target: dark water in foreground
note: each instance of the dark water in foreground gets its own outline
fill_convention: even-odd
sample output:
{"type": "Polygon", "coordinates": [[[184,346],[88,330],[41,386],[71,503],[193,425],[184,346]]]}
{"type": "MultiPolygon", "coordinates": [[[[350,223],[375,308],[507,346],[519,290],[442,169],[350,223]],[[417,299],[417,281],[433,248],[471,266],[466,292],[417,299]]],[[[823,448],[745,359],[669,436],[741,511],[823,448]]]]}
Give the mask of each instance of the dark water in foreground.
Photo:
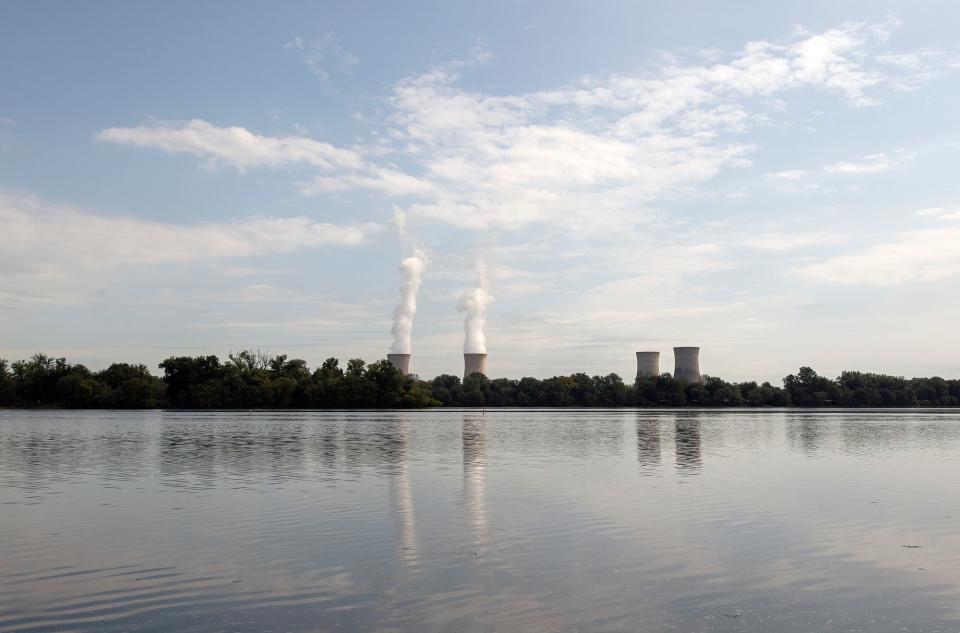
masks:
{"type": "Polygon", "coordinates": [[[960,413],[930,411],[782,412],[488,411],[283,413],[187,412],[0,412],[0,632],[31,631],[960,631],[960,413]]]}

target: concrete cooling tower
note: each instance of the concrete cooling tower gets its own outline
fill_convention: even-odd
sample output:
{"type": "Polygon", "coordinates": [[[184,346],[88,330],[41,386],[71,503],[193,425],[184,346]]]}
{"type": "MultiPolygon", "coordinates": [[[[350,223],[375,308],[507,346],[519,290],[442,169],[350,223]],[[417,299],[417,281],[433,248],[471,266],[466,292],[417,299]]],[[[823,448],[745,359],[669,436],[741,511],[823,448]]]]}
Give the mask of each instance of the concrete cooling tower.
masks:
{"type": "Polygon", "coordinates": [[[645,351],[643,352],[636,352],[637,368],[637,377],[650,376],[660,376],[659,362],[660,352],[645,351]]]}
{"type": "Polygon", "coordinates": [[[701,382],[701,377],[699,363],[699,347],[674,347],[675,361],[675,369],[673,377],[677,379],[682,379],[688,382],[701,382]]]}
{"type": "Polygon", "coordinates": [[[400,371],[404,375],[408,375],[410,372],[410,360],[411,354],[395,353],[388,353],[387,358],[388,362],[400,371]]]}
{"type": "Polygon", "coordinates": [[[486,376],[487,368],[487,353],[464,353],[464,379],[475,373],[479,373],[486,376]]]}

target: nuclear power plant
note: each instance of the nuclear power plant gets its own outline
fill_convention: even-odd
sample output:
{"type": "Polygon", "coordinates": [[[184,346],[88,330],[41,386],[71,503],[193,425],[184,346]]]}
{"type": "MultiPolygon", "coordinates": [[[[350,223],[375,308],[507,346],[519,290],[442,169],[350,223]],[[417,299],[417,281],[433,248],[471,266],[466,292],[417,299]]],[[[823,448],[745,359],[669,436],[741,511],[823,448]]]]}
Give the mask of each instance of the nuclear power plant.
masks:
{"type": "Polygon", "coordinates": [[[464,380],[471,375],[475,373],[479,373],[485,376],[487,375],[487,353],[464,353],[464,380]]]}
{"type": "MultiPolygon", "coordinates": [[[[675,363],[674,378],[680,379],[690,382],[701,382],[699,363],[699,347],[674,347],[675,363]]],[[[661,375],[659,363],[660,352],[649,351],[636,352],[637,368],[637,378],[661,375]]]]}
{"type": "MultiPolygon", "coordinates": [[[[467,313],[464,323],[465,338],[464,345],[464,380],[477,373],[487,377],[487,361],[485,328],[486,320],[485,311],[492,299],[487,290],[482,260],[477,261],[479,282],[476,288],[462,295],[457,306],[458,311],[467,313]]],[[[416,299],[425,262],[424,252],[417,250],[413,255],[404,259],[401,266],[404,277],[401,286],[401,301],[394,313],[393,333],[394,343],[390,349],[408,352],[411,348],[411,338],[413,318],[416,313],[416,299]]],[[[674,348],[675,364],[673,378],[691,383],[702,382],[699,364],[699,346],[678,346],[674,348]]],[[[637,366],[636,379],[661,376],[660,351],[636,351],[637,366]]],[[[405,376],[410,376],[410,353],[387,353],[387,361],[405,376]]]]}
{"type": "MultiPolygon", "coordinates": [[[[675,361],[673,378],[691,383],[703,382],[699,364],[699,357],[700,347],[694,346],[677,346],[673,348],[675,361]]],[[[660,351],[635,351],[637,365],[636,379],[661,376],[660,351]]],[[[487,353],[463,353],[464,364],[463,381],[476,372],[487,377],[487,353]]],[[[405,376],[410,375],[411,353],[387,353],[387,361],[405,376]]]]}
{"type": "Polygon", "coordinates": [[[409,375],[410,371],[410,360],[411,354],[407,353],[388,353],[387,358],[388,362],[397,369],[404,375],[409,375]]]}
{"type": "Polygon", "coordinates": [[[660,376],[659,362],[660,352],[647,351],[636,352],[637,368],[637,377],[652,376],[660,376]]]}
{"type": "Polygon", "coordinates": [[[699,347],[674,347],[675,365],[674,378],[686,380],[688,382],[701,382],[701,377],[699,363],[699,347]]]}
{"type": "MultiPolygon", "coordinates": [[[[675,365],[673,377],[690,382],[702,382],[699,364],[699,347],[685,346],[674,347],[675,365]]],[[[637,351],[636,355],[637,369],[636,378],[649,377],[655,377],[661,375],[660,366],[660,351],[637,351]]],[[[471,374],[478,373],[487,376],[487,353],[464,353],[464,368],[463,379],[466,380],[471,374]]],[[[410,374],[411,353],[387,353],[387,361],[405,376],[410,374]]]]}

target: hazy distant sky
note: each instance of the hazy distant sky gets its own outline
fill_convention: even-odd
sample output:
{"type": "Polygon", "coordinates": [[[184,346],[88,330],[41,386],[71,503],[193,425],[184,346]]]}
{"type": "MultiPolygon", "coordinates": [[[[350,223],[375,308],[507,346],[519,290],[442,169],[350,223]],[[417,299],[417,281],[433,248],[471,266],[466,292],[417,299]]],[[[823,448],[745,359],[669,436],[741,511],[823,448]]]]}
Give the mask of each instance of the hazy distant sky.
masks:
{"type": "Polygon", "coordinates": [[[673,345],[700,345],[703,371],[730,379],[778,379],[805,363],[830,376],[849,368],[913,375],[960,376],[960,6],[953,2],[527,2],[5,2],[0,5],[0,357],[20,358],[40,350],[99,368],[112,359],[156,363],[166,356],[257,348],[318,363],[328,356],[381,358],[391,343],[391,315],[398,298],[400,258],[416,245],[429,253],[413,335],[414,370],[425,376],[462,370],[463,325],[456,298],[475,284],[474,261],[484,260],[491,283],[487,335],[492,376],[551,375],[580,370],[633,376],[635,350],[662,350],[662,369],[671,370],[673,345]],[[408,245],[401,244],[392,217],[405,213],[408,245]]]}

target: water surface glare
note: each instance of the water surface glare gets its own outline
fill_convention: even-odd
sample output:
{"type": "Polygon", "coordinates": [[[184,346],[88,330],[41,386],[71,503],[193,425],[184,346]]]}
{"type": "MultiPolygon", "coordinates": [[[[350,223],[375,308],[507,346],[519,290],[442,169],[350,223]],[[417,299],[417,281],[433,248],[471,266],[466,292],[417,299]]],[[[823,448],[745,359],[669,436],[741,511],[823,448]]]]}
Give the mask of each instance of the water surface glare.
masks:
{"type": "Polygon", "coordinates": [[[0,633],[52,631],[278,631],[683,631],[939,631],[960,632],[960,411],[797,411],[437,410],[425,412],[0,412],[0,633]]]}

